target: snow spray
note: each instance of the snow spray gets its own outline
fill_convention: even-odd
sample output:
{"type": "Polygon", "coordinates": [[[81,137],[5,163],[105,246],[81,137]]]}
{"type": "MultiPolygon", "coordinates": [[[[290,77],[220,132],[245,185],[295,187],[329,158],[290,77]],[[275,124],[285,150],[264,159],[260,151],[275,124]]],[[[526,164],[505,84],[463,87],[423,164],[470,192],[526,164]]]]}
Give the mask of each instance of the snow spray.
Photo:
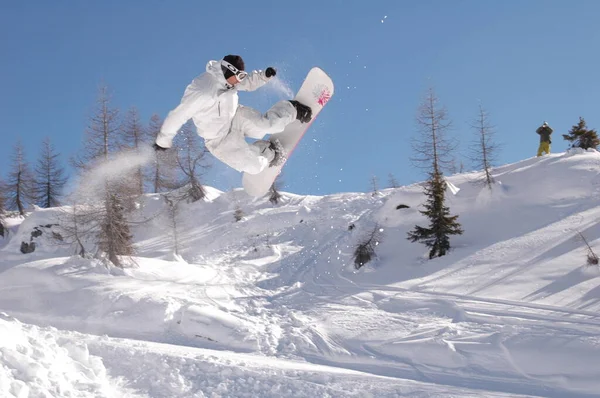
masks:
{"type": "Polygon", "coordinates": [[[79,200],[92,200],[104,192],[106,183],[112,181],[119,181],[124,179],[138,168],[146,165],[153,161],[155,157],[154,150],[149,146],[144,146],[136,150],[129,150],[110,155],[108,159],[96,163],[80,177],[74,193],[79,200]]]}
{"type": "Polygon", "coordinates": [[[290,99],[294,98],[295,95],[293,91],[286,82],[277,77],[272,78],[266,86],[264,86],[275,92],[278,96],[283,98],[290,99]]]}

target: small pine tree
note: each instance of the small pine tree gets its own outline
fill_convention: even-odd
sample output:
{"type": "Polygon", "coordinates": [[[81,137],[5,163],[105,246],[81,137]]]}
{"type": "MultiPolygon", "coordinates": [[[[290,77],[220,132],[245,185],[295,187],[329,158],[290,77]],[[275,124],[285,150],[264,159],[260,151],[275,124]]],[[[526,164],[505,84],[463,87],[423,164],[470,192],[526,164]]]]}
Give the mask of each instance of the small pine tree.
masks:
{"type": "Polygon", "coordinates": [[[274,205],[275,205],[279,204],[282,198],[282,196],[278,188],[281,183],[281,181],[278,177],[273,183],[269,191],[269,201],[274,205]]]}
{"type": "Polygon", "coordinates": [[[238,206],[237,205],[236,208],[234,212],[234,218],[236,222],[238,222],[242,220],[244,216],[244,213],[242,209],[238,206]]]}
{"type": "Polygon", "coordinates": [[[382,239],[381,229],[377,224],[375,226],[368,236],[356,245],[353,257],[354,257],[354,264],[356,269],[359,269],[366,264],[372,260],[376,256],[375,250],[376,246],[380,243],[382,239]]]}
{"type": "Polygon", "coordinates": [[[429,253],[429,258],[439,257],[445,255],[450,248],[449,235],[461,235],[463,232],[457,220],[458,216],[450,216],[448,207],[444,205],[446,187],[446,183],[441,172],[436,170],[430,175],[430,179],[426,183],[424,190],[427,200],[424,206],[425,210],[419,211],[430,220],[430,226],[427,228],[416,225],[414,230],[408,233],[408,239],[413,242],[421,242],[431,249],[429,253]]]}
{"type": "Polygon", "coordinates": [[[564,134],[563,138],[571,143],[571,148],[575,148],[590,149],[588,148],[596,149],[599,144],[600,146],[600,140],[595,130],[587,128],[585,120],[580,116],[578,124],[573,126],[569,132],[569,134],[564,134]]]}

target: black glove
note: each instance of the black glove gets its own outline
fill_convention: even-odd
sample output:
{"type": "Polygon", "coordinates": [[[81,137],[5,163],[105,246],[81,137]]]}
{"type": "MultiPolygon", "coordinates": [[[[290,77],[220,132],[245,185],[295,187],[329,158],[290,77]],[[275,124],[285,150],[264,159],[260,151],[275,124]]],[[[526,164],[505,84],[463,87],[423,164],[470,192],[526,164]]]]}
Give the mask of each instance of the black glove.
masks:
{"type": "Polygon", "coordinates": [[[268,78],[272,77],[276,75],[276,69],[272,67],[268,67],[265,71],[265,76],[268,78]]]}
{"type": "Polygon", "coordinates": [[[290,100],[289,102],[296,108],[297,114],[296,118],[302,122],[303,123],[307,123],[311,120],[312,116],[312,109],[309,107],[295,100],[290,100]]]}
{"type": "Polygon", "coordinates": [[[154,142],[153,149],[158,152],[161,151],[165,151],[169,148],[164,148],[155,143],[154,142]]]}

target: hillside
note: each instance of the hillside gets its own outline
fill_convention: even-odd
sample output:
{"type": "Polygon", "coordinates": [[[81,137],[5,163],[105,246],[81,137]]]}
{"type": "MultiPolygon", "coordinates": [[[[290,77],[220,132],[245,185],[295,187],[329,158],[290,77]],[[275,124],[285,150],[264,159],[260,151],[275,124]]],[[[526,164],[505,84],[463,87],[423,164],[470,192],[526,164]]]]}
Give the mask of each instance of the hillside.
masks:
{"type": "Polygon", "coordinates": [[[577,235],[580,231],[600,253],[600,153],[577,151],[524,160],[494,169],[495,186],[491,191],[476,182],[480,175],[474,172],[447,177],[458,192],[446,196],[452,214],[458,214],[465,233],[450,240],[454,250],[442,258],[428,260],[425,246],[407,241],[406,234],[415,224],[426,222],[418,211],[424,198],[419,184],[373,193],[342,193],[323,197],[285,194],[282,203],[273,206],[266,198],[253,200],[242,191],[221,192],[211,188],[207,201],[181,205],[177,218],[179,249],[175,255],[170,223],[161,195],[148,195],[133,216],[137,267],[108,270],[96,260],[73,257],[71,248],[58,246],[49,238],[61,214],[59,209],[38,209],[23,220],[10,218],[12,234],[0,244],[0,328],[13,338],[0,341],[0,391],[3,396],[50,396],[253,397],[311,396],[388,397],[506,396],[593,397],[600,386],[600,281],[598,268],[586,265],[586,248],[577,235]],[[355,244],[378,224],[384,237],[377,247],[377,259],[356,271],[352,257],[355,244]],[[36,251],[25,255],[20,252],[21,242],[34,240],[36,251]],[[236,223],[233,212],[240,207],[245,217],[236,223]],[[36,227],[44,233],[32,239],[36,227]]]}

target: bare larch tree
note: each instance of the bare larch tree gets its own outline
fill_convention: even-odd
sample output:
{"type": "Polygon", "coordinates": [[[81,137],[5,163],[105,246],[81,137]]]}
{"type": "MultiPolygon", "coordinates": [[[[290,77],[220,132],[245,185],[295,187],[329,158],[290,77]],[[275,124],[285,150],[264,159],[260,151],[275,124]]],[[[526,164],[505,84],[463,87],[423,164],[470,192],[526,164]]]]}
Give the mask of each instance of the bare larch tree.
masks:
{"type": "Polygon", "coordinates": [[[176,196],[174,193],[161,195],[164,199],[167,205],[167,212],[169,224],[171,228],[172,235],[173,241],[173,251],[175,255],[180,255],[179,249],[180,245],[178,219],[180,199],[177,195],[176,196]]]}
{"type": "Polygon", "coordinates": [[[436,169],[441,173],[443,170],[447,170],[453,167],[454,159],[454,152],[457,146],[456,141],[450,140],[447,136],[448,131],[452,128],[452,124],[448,119],[447,111],[445,107],[439,105],[439,100],[431,87],[422,103],[420,104],[416,120],[418,134],[413,138],[411,143],[414,154],[410,159],[414,166],[423,170],[428,174],[436,169]]]}
{"type": "Polygon", "coordinates": [[[488,188],[492,189],[494,182],[491,171],[496,158],[499,147],[494,141],[495,131],[489,120],[489,114],[480,104],[478,114],[475,120],[470,124],[474,131],[475,138],[471,144],[469,158],[472,162],[474,167],[482,170],[484,174],[483,181],[488,188]]]}
{"type": "Polygon", "coordinates": [[[26,160],[23,146],[20,140],[14,146],[11,170],[9,173],[6,185],[7,205],[8,209],[13,210],[17,210],[21,216],[24,216],[27,205],[35,201],[35,196],[33,188],[33,175],[29,164],[26,160]]]}
{"type": "Polygon", "coordinates": [[[58,221],[60,232],[59,244],[64,244],[69,245],[73,248],[74,254],[85,257],[88,251],[87,242],[94,238],[93,234],[97,229],[98,220],[101,219],[100,214],[95,214],[100,211],[100,206],[81,206],[77,203],[73,203],[72,205],[60,208],[60,212],[58,216],[58,221]]]}
{"type": "MultiPolygon", "coordinates": [[[[109,262],[116,266],[124,266],[119,256],[130,256],[133,252],[133,239],[127,222],[125,218],[125,209],[132,209],[133,193],[129,175],[123,175],[118,171],[113,171],[102,175],[102,181],[97,181],[93,193],[94,197],[78,198],[86,212],[83,217],[89,224],[96,226],[89,232],[94,234],[96,245],[100,254],[105,254],[109,262]]],[[[85,133],[84,148],[80,155],[73,159],[73,164],[82,172],[90,171],[96,162],[108,161],[111,155],[123,147],[120,134],[122,130],[119,121],[119,110],[111,107],[107,86],[101,86],[96,104],[96,109],[90,120],[85,133]]]]}
{"type": "Polygon", "coordinates": [[[107,160],[110,154],[118,150],[120,146],[119,137],[120,128],[119,119],[119,110],[116,108],[112,108],[110,102],[111,98],[108,91],[108,87],[104,85],[99,88],[98,97],[96,101],[96,108],[92,116],[90,117],[88,127],[86,128],[83,149],[78,155],[72,158],[72,162],[73,166],[80,170],[86,170],[90,168],[94,162],[101,160],[107,160]]]}
{"type": "MultiPolygon", "coordinates": [[[[177,176],[177,158],[175,149],[168,151],[156,151],[154,161],[150,164],[148,172],[148,179],[153,193],[160,193],[169,190],[175,189],[180,185],[177,176]]],[[[162,124],[162,120],[158,115],[154,114],[150,120],[147,131],[147,138],[149,142],[153,142],[160,131],[162,124]]]]}
{"type": "Polygon", "coordinates": [[[201,172],[208,167],[203,163],[206,159],[207,150],[199,141],[198,135],[193,130],[188,122],[182,128],[176,139],[175,144],[177,151],[177,162],[182,173],[183,177],[181,181],[181,186],[184,186],[184,194],[187,200],[191,202],[195,202],[205,197],[206,193],[204,188],[200,182],[200,178],[201,172]]]}
{"type": "Polygon", "coordinates": [[[5,219],[6,209],[5,205],[6,201],[5,196],[5,192],[6,188],[3,181],[0,180],[0,236],[5,237],[6,235],[6,230],[5,219]]]}
{"type": "Polygon", "coordinates": [[[105,213],[100,225],[97,237],[98,249],[107,255],[109,262],[118,267],[124,267],[119,256],[130,256],[134,253],[133,248],[133,237],[130,232],[129,224],[125,218],[125,210],[122,204],[122,200],[114,193],[108,193],[104,206],[105,213]]]}
{"type": "Polygon", "coordinates": [[[388,178],[388,184],[389,188],[398,188],[399,186],[399,184],[397,180],[393,174],[391,173],[389,173],[388,178]]]}
{"type": "Polygon", "coordinates": [[[371,189],[372,195],[374,195],[378,194],[379,190],[379,180],[377,176],[375,175],[374,174],[371,178],[371,189]]]}
{"type": "MultiPolygon", "coordinates": [[[[125,148],[139,153],[139,152],[146,141],[146,133],[144,127],[141,122],[139,113],[136,107],[131,107],[125,116],[122,126],[122,143],[125,148]]],[[[132,190],[132,194],[138,196],[144,194],[144,177],[143,168],[140,164],[135,170],[131,178],[132,190]]]]}
{"type": "Polygon", "coordinates": [[[41,152],[35,167],[34,190],[37,202],[40,207],[47,208],[58,206],[61,204],[60,199],[64,187],[67,181],[64,168],[59,163],[59,155],[55,150],[48,137],[43,140],[41,152]]]}

